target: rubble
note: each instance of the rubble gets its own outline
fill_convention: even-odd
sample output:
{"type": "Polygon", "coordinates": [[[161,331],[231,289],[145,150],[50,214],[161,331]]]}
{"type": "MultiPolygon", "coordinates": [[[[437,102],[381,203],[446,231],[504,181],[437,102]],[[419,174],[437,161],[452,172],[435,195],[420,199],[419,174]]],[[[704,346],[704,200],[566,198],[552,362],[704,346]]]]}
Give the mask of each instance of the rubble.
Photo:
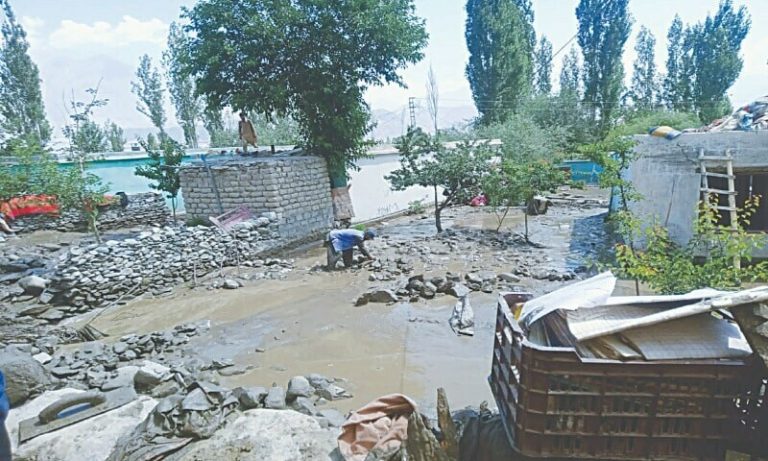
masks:
{"type": "Polygon", "coordinates": [[[9,347],[0,351],[0,368],[5,376],[6,384],[5,392],[12,407],[18,406],[26,401],[32,396],[43,391],[49,385],[51,381],[49,372],[44,368],[42,364],[31,355],[20,350],[9,347]]]}
{"type": "MultiPolygon", "coordinates": [[[[261,260],[258,256],[279,245],[280,241],[271,224],[258,219],[237,224],[231,235],[225,235],[212,228],[202,227],[174,227],[156,228],[122,240],[108,240],[103,244],[73,245],[68,252],[60,257],[49,289],[57,294],[52,301],[56,305],[64,305],[65,315],[70,315],[112,302],[123,300],[128,296],[137,296],[147,292],[157,295],[169,292],[179,284],[191,281],[224,267],[239,265],[258,268],[262,278],[280,278],[293,268],[290,262],[276,259],[261,260]]],[[[228,280],[223,284],[229,288],[240,287],[239,281],[228,280]]]]}

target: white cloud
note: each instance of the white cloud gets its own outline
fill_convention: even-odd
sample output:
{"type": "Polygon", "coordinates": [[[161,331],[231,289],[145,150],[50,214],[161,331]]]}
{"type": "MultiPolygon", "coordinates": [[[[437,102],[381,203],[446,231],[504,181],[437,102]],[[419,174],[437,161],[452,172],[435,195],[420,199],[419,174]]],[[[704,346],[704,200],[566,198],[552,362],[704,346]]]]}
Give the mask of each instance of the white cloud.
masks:
{"type": "Polygon", "coordinates": [[[126,15],[116,25],[103,21],[97,21],[91,24],[80,23],[72,20],[62,20],[58,28],[49,35],[49,42],[52,47],[61,49],[74,48],[86,45],[113,46],[123,46],[138,43],[147,43],[161,45],[165,42],[169,25],[156,18],[145,21],[126,15]]]}
{"type": "Polygon", "coordinates": [[[38,17],[23,16],[20,21],[21,24],[25,31],[26,31],[29,42],[34,46],[39,42],[40,38],[40,33],[43,28],[45,24],[44,20],[38,17]]]}

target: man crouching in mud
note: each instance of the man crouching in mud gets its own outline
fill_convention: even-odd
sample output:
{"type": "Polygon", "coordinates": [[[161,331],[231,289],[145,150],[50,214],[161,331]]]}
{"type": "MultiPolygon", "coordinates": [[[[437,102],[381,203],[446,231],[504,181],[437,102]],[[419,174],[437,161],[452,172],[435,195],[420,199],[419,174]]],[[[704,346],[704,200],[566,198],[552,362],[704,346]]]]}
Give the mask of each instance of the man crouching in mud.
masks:
{"type": "Polygon", "coordinates": [[[357,246],[361,253],[369,260],[375,259],[370,254],[365,247],[364,242],[368,240],[373,240],[376,236],[374,230],[368,229],[361,231],[354,229],[340,229],[329,232],[325,242],[327,249],[327,270],[334,270],[340,257],[343,259],[344,266],[348,268],[352,266],[353,262],[353,249],[357,246]]]}

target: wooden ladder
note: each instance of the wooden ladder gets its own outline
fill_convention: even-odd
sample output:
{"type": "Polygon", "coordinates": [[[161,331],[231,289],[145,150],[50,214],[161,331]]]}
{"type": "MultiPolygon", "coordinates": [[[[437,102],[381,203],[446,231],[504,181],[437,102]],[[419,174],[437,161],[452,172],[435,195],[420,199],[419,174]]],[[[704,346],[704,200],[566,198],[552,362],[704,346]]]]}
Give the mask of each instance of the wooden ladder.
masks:
{"type": "MultiPolygon", "coordinates": [[[[708,156],[704,154],[704,149],[700,149],[698,158],[700,166],[701,176],[701,193],[702,199],[706,205],[714,208],[719,211],[728,211],[730,218],[730,226],[733,232],[739,231],[737,207],[736,200],[735,177],[733,169],[733,158],[732,149],[726,149],[725,155],[721,157],[717,156],[708,156]],[[713,188],[709,186],[709,177],[723,178],[727,179],[727,190],[713,188]],[[712,195],[719,196],[726,195],[728,199],[728,206],[719,205],[719,202],[713,206],[709,198],[712,195]],[[722,173],[712,172],[707,169],[708,165],[722,168],[725,164],[726,173],[722,173]]],[[[741,266],[740,258],[734,257],[734,267],[738,270],[741,266]]]]}

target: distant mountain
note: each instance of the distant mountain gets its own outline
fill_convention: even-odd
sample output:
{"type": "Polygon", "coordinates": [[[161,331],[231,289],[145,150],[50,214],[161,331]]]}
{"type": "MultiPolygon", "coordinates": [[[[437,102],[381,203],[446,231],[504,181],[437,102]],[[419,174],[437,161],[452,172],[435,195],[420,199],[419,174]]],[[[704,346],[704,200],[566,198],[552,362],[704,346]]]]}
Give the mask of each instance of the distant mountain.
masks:
{"type": "MultiPolygon", "coordinates": [[[[400,136],[406,131],[411,119],[408,110],[404,108],[403,110],[393,111],[376,109],[372,110],[372,119],[378,123],[371,134],[372,139],[383,141],[388,141],[400,136]]],[[[478,115],[474,106],[448,106],[440,108],[438,114],[438,126],[441,130],[454,127],[459,128],[464,128],[478,115]]],[[[432,120],[425,106],[416,108],[416,125],[428,132],[432,132],[432,120]]]]}

